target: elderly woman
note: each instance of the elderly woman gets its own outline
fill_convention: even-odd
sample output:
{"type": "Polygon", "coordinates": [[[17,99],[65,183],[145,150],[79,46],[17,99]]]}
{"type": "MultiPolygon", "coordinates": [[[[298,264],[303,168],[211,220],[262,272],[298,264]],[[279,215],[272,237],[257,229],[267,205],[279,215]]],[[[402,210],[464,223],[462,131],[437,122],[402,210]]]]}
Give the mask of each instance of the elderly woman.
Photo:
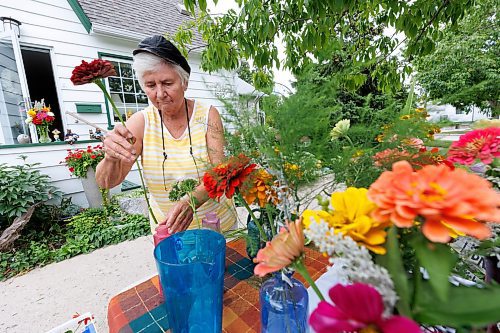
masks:
{"type": "MultiPolygon", "coordinates": [[[[96,171],[96,181],[102,188],[111,188],[121,183],[129,172],[135,160],[141,154],[145,180],[150,194],[150,202],[153,213],[158,221],[167,225],[171,233],[179,232],[197,225],[193,220],[193,212],[187,196],[176,202],[169,201],[169,192],[177,181],[189,178],[199,179],[211,165],[220,163],[223,158],[224,139],[221,118],[216,108],[205,105],[199,101],[185,98],[185,94],[191,69],[186,60],[174,45],[161,36],[155,35],[142,41],[133,53],[134,57],[133,67],[141,85],[152,105],[133,115],[126,121],[126,127],[119,124],[104,138],[105,157],[99,164],[96,171]]],[[[232,227],[236,220],[236,213],[231,202],[222,198],[219,203],[209,199],[203,185],[199,185],[192,194],[197,205],[197,214],[200,218],[210,211],[216,212],[221,221],[221,229],[226,230],[232,227]]]]}

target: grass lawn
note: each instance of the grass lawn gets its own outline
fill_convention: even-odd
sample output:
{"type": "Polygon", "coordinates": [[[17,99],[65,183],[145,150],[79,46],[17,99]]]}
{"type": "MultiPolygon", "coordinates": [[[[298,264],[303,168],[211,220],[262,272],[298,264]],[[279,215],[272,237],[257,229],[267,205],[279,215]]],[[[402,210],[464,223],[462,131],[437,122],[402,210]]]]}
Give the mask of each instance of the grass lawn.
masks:
{"type": "Polygon", "coordinates": [[[428,146],[433,147],[445,148],[449,148],[451,144],[454,141],[438,140],[434,140],[429,143],[428,146]]]}

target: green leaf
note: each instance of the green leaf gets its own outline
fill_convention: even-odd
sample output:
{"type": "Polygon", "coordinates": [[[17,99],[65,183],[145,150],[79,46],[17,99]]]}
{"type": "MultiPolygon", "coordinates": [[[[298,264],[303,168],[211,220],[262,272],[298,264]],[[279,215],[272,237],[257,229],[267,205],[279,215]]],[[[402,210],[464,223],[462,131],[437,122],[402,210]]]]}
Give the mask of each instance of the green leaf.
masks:
{"type": "Polygon", "coordinates": [[[404,269],[400,249],[398,238],[398,232],[396,227],[392,226],[388,231],[386,245],[387,255],[378,255],[376,260],[379,265],[381,265],[387,269],[394,283],[395,289],[399,297],[399,299],[396,306],[400,314],[411,318],[410,304],[409,306],[410,294],[408,281],[408,277],[404,269]]]}
{"type": "Polygon", "coordinates": [[[419,296],[414,308],[414,319],[419,322],[431,325],[443,325],[455,327],[460,326],[482,326],[500,321],[500,285],[496,284],[482,288],[475,287],[455,286],[450,287],[448,298],[446,302],[436,299],[433,288],[428,281],[423,281],[419,290],[419,296]]]}
{"type": "Polygon", "coordinates": [[[429,275],[430,284],[433,288],[437,296],[441,301],[445,301],[447,299],[449,290],[451,285],[449,281],[449,277],[452,269],[455,265],[458,258],[451,248],[445,244],[433,243],[428,241],[422,234],[419,234],[409,242],[414,249],[420,265],[426,269],[429,275]]]}
{"type": "Polygon", "coordinates": [[[207,7],[207,3],[206,0],[198,0],[198,4],[200,8],[201,11],[206,12],[207,7]]]}

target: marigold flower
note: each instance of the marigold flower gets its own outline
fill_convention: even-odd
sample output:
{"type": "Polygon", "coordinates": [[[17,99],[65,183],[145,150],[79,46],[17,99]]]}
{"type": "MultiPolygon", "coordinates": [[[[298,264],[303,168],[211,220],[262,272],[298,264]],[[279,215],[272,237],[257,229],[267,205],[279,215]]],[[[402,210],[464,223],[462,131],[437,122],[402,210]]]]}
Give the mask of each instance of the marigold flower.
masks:
{"type": "Polygon", "coordinates": [[[334,231],[350,237],[360,245],[364,246],[373,252],[379,254],[385,254],[386,250],[382,245],[385,243],[386,235],[385,229],[390,223],[376,221],[371,216],[372,211],[376,208],[375,204],[368,199],[367,194],[368,190],[363,188],[355,188],[351,187],[343,192],[336,192],[331,195],[331,204],[334,209],[333,211],[323,211],[305,210],[302,215],[307,229],[312,219],[319,221],[323,220],[333,227],[334,231]]]}
{"type": "Polygon", "coordinates": [[[245,182],[247,183],[241,188],[241,193],[245,201],[250,205],[257,201],[260,207],[264,207],[270,201],[277,202],[277,197],[276,193],[272,187],[274,182],[273,177],[264,169],[257,169],[249,176],[249,180],[245,182]]]}
{"type": "Polygon", "coordinates": [[[76,66],[72,72],[72,75],[70,79],[74,85],[81,85],[93,82],[93,81],[111,76],[116,76],[117,74],[115,69],[112,63],[106,60],[99,59],[95,59],[89,63],[83,60],[79,66],[76,66]]]}
{"type": "Polygon", "coordinates": [[[224,163],[218,165],[204,174],[203,178],[203,182],[210,198],[219,198],[225,194],[227,198],[231,198],[235,192],[245,181],[255,168],[257,164],[251,164],[250,159],[241,153],[239,156],[232,156],[224,163]]]}
{"type": "Polygon", "coordinates": [[[421,333],[420,328],[418,324],[408,318],[401,316],[392,316],[388,318],[383,317],[384,308],[382,298],[379,292],[369,284],[355,283],[354,284],[345,286],[340,284],[336,285],[329,290],[329,295],[334,304],[331,304],[325,301],[321,301],[318,306],[312,313],[309,319],[309,323],[317,333],[368,332],[395,333],[421,333]]]}
{"type": "Polygon", "coordinates": [[[286,228],[282,228],[277,236],[269,242],[267,242],[266,247],[259,250],[256,257],[253,261],[257,264],[254,270],[254,274],[262,277],[269,273],[275,272],[288,266],[301,257],[304,251],[304,235],[303,233],[302,218],[293,222],[287,222],[286,228]]]}
{"type": "Polygon", "coordinates": [[[495,158],[500,157],[499,147],[500,145],[500,127],[490,127],[492,128],[478,129],[467,133],[461,136],[458,141],[453,142],[448,152],[448,160],[452,162],[466,165],[470,165],[474,163],[476,159],[478,159],[485,164],[491,164],[495,158]]]}
{"type": "Polygon", "coordinates": [[[423,218],[422,232],[430,241],[445,243],[449,241],[454,233],[458,232],[484,240],[492,234],[487,225],[478,221],[500,222],[500,194],[493,190],[491,184],[483,178],[460,169],[452,170],[443,164],[435,166],[431,165],[424,166],[421,170],[414,171],[408,161],[399,161],[394,164],[391,171],[386,171],[369,187],[368,196],[377,206],[372,215],[376,220],[384,222],[392,221],[397,227],[413,227],[418,216],[423,218]]]}

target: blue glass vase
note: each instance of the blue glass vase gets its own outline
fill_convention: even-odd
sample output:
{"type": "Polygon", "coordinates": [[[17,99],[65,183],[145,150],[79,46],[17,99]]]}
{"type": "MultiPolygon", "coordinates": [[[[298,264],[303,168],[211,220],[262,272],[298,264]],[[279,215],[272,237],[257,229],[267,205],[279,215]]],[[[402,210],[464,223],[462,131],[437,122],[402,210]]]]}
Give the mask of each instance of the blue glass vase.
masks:
{"type": "Polygon", "coordinates": [[[307,321],[308,313],[308,295],[307,290],[301,282],[291,277],[293,273],[289,273],[283,278],[282,273],[278,272],[273,275],[273,277],[264,282],[260,289],[261,333],[274,333],[278,332],[289,333],[305,333],[309,332],[307,321]]]}
{"type": "Polygon", "coordinates": [[[226,242],[222,234],[206,229],[196,229],[174,234],[160,242],[154,249],[154,254],[164,295],[168,321],[171,333],[220,333],[222,329],[223,286],[224,278],[226,242]]]}

